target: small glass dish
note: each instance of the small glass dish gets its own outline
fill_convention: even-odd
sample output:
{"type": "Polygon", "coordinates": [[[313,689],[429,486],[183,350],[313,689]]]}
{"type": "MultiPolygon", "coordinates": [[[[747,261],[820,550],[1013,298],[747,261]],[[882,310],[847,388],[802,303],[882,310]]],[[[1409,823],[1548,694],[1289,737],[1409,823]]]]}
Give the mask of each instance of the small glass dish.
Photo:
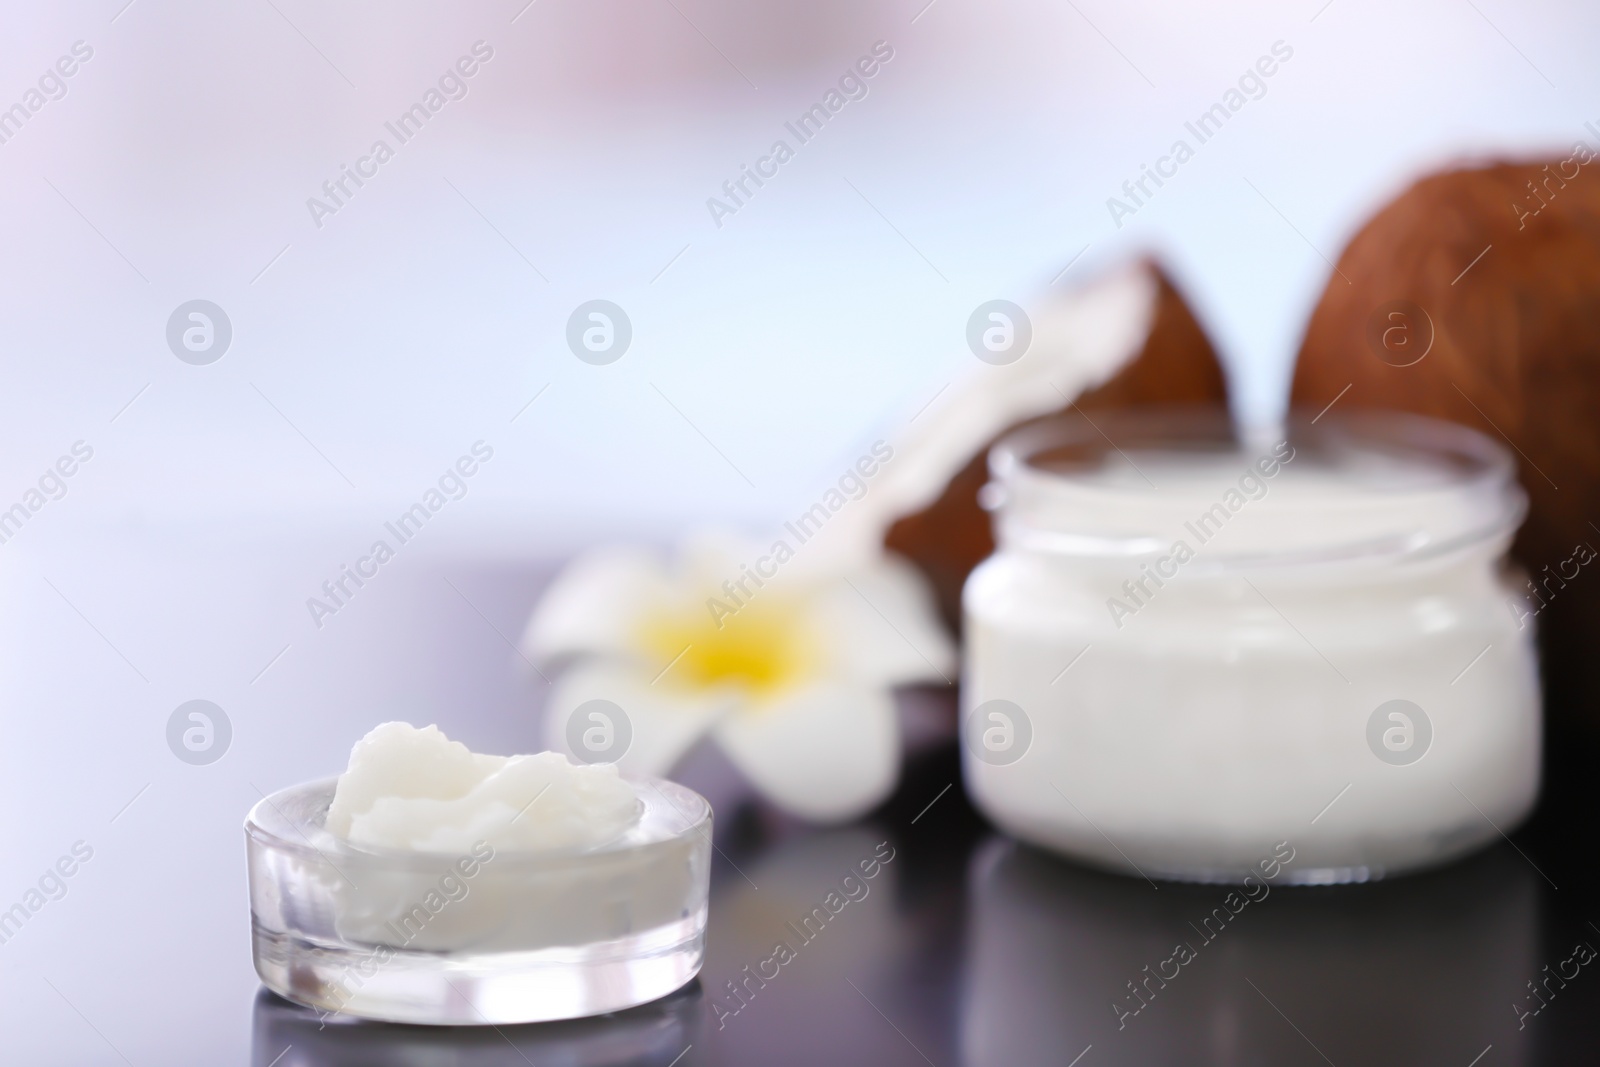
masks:
{"type": "Polygon", "coordinates": [[[519,852],[479,843],[463,855],[361,848],[331,834],[324,825],[337,780],[330,778],[284,789],[256,803],[245,821],[254,962],[261,981],[276,994],[318,1011],[400,1023],[443,1025],[498,1025],[573,1019],[617,1011],[661,998],[691,981],[703,963],[713,814],[708,802],[692,790],[664,780],[627,777],[640,801],[641,818],[618,840],[590,850],[519,852]]]}

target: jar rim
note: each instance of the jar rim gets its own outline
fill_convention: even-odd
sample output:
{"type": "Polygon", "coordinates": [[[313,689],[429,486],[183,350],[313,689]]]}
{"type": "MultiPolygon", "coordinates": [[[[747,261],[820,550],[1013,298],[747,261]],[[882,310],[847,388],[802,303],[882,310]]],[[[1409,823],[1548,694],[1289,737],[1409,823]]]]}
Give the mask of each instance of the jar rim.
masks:
{"type": "Polygon", "coordinates": [[[1526,513],[1526,495],[1517,483],[1514,459],[1502,445],[1466,426],[1402,412],[1356,409],[1336,414],[1293,412],[1280,428],[1245,439],[1221,409],[1161,406],[1091,415],[1080,411],[1035,421],[1005,436],[989,451],[990,480],[979,500],[992,513],[999,543],[1074,558],[1110,560],[1157,556],[1183,540],[1206,557],[1199,569],[1292,566],[1356,562],[1407,562],[1434,558],[1509,539],[1526,513]],[[1220,474],[1232,470],[1233,484],[1223,486],[1220,474]],[[1281,471],[1293,469],[1293,475],[1276,482],[1281,471]],[[1158,488],[1152,471],[1168,484],[1158,488]]]}

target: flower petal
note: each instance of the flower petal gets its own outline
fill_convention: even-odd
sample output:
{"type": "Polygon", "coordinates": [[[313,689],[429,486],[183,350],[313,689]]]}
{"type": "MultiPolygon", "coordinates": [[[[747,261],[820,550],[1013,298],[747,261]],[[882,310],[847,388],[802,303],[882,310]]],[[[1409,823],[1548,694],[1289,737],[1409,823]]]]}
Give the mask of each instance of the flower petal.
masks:
{"type": "Polygon", "coordinates": [[[592,700],[610,701],[623,711],[625,724],[589,718],[594,709],[585,713],[577,730],[580,745],[583,731],[594,727],[604,733],[608,727],[618,740],[627,730],[627,747],[615,761],[621,770],[659,776],[667,774],[673,766],[729,706],[729,694],[725,691],[704,690],[689,693],[655,686],[637,667],[616,661],[592,660],[572,666],[556,681],[544,707],[544,737],[548,748],[576,755],[568,733],[570,720],[579,707],[592,700]]]}
{"type": "Polygon", "coordinates": [[[875,561],[839,580],[819,586],[814,604],[815,619],[832,643],[838,671],[859,680],[888,686],[920,682],[953,683],[956,651],[937,614],[930,588],[921,573],[898,556],[880,553],[875,561]]]}
{"type": "Polygon", "coordinates": [[[580,555],[558,574],[542,595],[524,632],[522,648],[529,657],[546,663],[584,654],[632,654],[631,635],[642,607],[668,596],[670,583],[659,560],[646,550],[629,548],[603,548],[580,555]]]}
{"type": "Polygon", "coordinates": [[[792,813],[819,822],[843,821],[864,814],[888,795],[898,779],[900,758],[898,722],[892,700],[886,690],[829,678],[760,707],[731,714],[717,722],[713,732],[730,759],[763,795],[792,813]]]}

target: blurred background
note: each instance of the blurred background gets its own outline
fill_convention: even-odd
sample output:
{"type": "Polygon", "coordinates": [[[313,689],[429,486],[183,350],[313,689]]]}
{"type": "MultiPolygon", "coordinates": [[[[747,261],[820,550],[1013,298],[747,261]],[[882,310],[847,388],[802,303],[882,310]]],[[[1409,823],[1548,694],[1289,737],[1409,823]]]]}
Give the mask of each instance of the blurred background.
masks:
{"type": "Polygon", "coordinates": [[[504,447],[454,527],[546,538],[715,517],[763,521],[803,498],[861,436],[892,428],[970,360],[961,333],[972,306],[998,296],[1029,305],[1143,249],[1162,253],[1225,354],[1242,410],[1267,416],[1286,393],[1290,357],[1332,260],[1361,219],[1420,172],[1456,160],[1566,149],[1600,113],[1585,46],[1600,30],[1600,14],[1580,4],[1217,4],[823,4],[607,3],[312,5],[287,0],[223,6],[138,1],[130,6],[62,4],[11,14],[0,54],[10,102],[81,39],[95,54],[2,148],[9,372],[2,474],[20,484],[78,437],[102,447],[95,475],[51,523],[59,531],[89,514],[131,523],[217,517],[362,517],[403,500],[476,438],[504,447]],[[720,229],[705,206],[880,40],[894,53],[855,100],[720,229]],[[1199,116],[1280,40],[1292,53],[1264,89],[1119,228],[1107,206],[1199,116]],[[314,220],[306,202],[360,157],[480,39],[494,58],[336,214],[314,220]],[[573,307],[598,297],[623,306],[636,331],[627,358],[599,372],[569,357],[563,327],[573,307]],[[226,358],[201,372],[174,361],[163,340],[167,316],[196,297],[221,305],[235,330],[226,358]],[[685,421],[690,420],[749,477],[733,472],[685,421]]]}
{"type": "MultiPolygon", "coordinates": [[[[663,542],[709,520],[764,529],[812,499],[868,441],[894,434],[973,360],[963,335],[972,308],[998,297],[1032,308],[1147,251],[1162,258],[1222,352],[1240,415],[1264,421],[1281,410],[1300,333],[1341,247],[1369,213],[1421,173],[1456,161],[1565,152],[1600,116],[1600,8],[1572,2],[1318,0],[1213,4],[927,0],[789,5],[676,0],[317,4],[301,0],[8,4],[0,41],[0,286],[6,387],[0,390],[0,511],[81,441],[93,457],[0,545],[1,899],[8,904],[77,839],[96,849],[71,891],[0,948],[0,993],[31,1063],[174,1062],[174,1025],[197,1063],[245,1062],[253,1011],[238,823],[261,792],[338,770],[353,739],[381,718],[433,721],[480,750],[535,748],[543,683],[511,648],[547,575],[573,548],[614,537],[663,542]],[[318,627],[305,604],[479,440],[494,457],[349,605],[318,627]],[[730,215],[707,208],[799,118],[875,47],[892,54],[840,112],[730,215]],[[1108,208],[1265,54],[1282,60],[1257,94],[1130,215],[1108,208]],[[199,768],[172,758],[164,730],[174,707],[195,698],[224,708],[232,733],[225,760],[199,768]],[[565,334],[575,307],[599,298],[623,308],[633,336],[621,359],[600,367],[576,359],[565,334]],[[194,299],[222,309],[232,336],[214,362],[186,363],[168,343],[168,319],[194,299]],[[404,143],[388,129],[466,56],[477,69],[404,143]],[[383,139],[394,154],[335,198],[325,190],[383,139]],[[159,959],[161,981],[129,981],[159,959]]],[[[1530,889],[1517,883],[1502,929],[1526,929],[1530,889]]]]}

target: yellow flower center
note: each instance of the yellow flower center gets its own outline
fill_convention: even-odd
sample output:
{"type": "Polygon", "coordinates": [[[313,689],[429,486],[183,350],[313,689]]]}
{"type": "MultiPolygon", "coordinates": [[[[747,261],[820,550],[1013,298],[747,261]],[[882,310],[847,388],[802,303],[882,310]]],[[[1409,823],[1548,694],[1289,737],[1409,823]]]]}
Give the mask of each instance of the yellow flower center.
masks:
{"type": "Polygon", "coordinates": [[[681,611],[662,611],[647,619],[639,636],[648,655],[666,668],[658,683],[680,689],[703,689],[732,684],[762,697],[784,688],[806,673],[815,656],[815,643],[808,631],[798,605],[775,594],[747,602],[738,612],[715,620],[706,607],[681,611]]]}

